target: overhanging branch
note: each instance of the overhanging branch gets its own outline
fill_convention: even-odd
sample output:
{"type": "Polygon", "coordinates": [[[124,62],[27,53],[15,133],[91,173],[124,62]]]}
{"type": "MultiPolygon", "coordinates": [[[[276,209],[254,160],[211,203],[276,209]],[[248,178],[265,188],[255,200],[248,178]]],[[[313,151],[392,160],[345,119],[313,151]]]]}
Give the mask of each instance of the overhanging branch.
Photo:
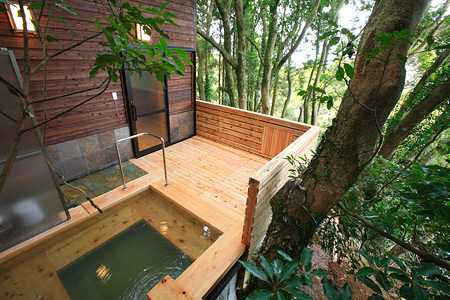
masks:
{"type": "Polygon", "coordinates": [[[229,65],[230,64],[233,68],[237,68],[238,66],[236,62],[237,61],[234,61],[230,54],[218,43],[211,37],[204,32],[199,28],[197,28],[197,33],[201,36],[208,42],[218,50],[222,55],[229,65]]]}
{"type": "Polygon", "coordinates": [[[375,226],[369,222],[359,215],[352,212],[343,207],[340,203],[336,205],[349,217],[355,218],[371,229],[373,230],[382,236],[394,242],[402,247],[407,250],[412,252],[417,255],[421,257],[425,260],[446,269],[446,270],[450,271],[450,264],[441,260],[438,258],[425,252],[420,250],[405,242],[389,234],[383,230],[375,226]]]}

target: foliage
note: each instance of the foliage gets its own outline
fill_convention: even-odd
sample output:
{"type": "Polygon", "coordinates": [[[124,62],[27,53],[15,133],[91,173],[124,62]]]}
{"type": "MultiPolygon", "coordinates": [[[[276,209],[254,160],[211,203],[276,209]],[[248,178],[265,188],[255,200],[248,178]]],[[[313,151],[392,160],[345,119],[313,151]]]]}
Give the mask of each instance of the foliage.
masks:
{"type": "MultiPolygon", "coordinates": [[[[450,118],[450,103],[447,101],[443,101],[443,103],[437,107],[433,113],[429,113],[425,119],[413,129],[411,133],[399,147],[396,152],[396,156],[398,160],[407,160],[412,156],[411,153],[417,153],[446,121],[450,118]]],[[[395,127],[408,112],[423,99],[430,94],[433,89],[442,85],[444,81],[448,80],[450,73],[450,65],[445,62],[425,84],[416,87],[412,93],[412,95],[408,95],[407,99],[397,106],[394,112],[387,122],[384,130],[386,134],[392,131],[395,127]]]]}
{"type": "MultiPolygon", "coordinates": [[[[348,207],[357,212],[374,225],[395,237],[417,248],[442,260],[446,260],[450,255],[450,168],[434,165],[426,166],[414,163],[410,168],[403,171],[401,164],[378,158],[367,167],[364,175],[347,194],[343,202],[348,207]],[[392,184],[384,186],[398,172],[402,173],[392,184]]],[[[322,243],[325,248],[332,249],[353,262],[352,268],[358,279],[381,296],[381,289],[387,290],[395,289],[397,294],[407,299],[426,299],[449,294],[448,284],[450,280],[449,274],[433,264],[421,261],[418,256],[411,254],[392,242],[383,238],[356,220],[349,219],[345,216],[339,216],[337,224],[332,217],[322,225],[320,233],[322,243]],[[360,266],[361,254],[367,260],[361,270],[356,271],[360,266]],[[398,268],[391,268],[394,261],[398,268]],[[378,284],[374,283],[370,276],[374,276],[375,280],[378,284]],[[361,250],[355,253],[354,248],[361,250]]]]}
{"type": "Polygon", "coordinates": [[[280,250],[277,251],[282,259],[276,259],[270,263],[261,253],[259,263],[256,265],[241,261],[240,262],[249,273],[263,283],[261,288],[255,290],[248,295],[246,299],[250,300],[263,299],[292,299],[292,297],[302,300],[312,300],[313,298],[298,288],[306,286],[311,288],[321,297],[319,293],[314,290],[312,276],[324,276],[321,282],[325,294],[328,299],[335,300],[348,300],[352,298],[352,294],[348,283],[339,291],[331,281],[327,277],[328,273],[321,269],[312,269],[312,251],[309,249],[304,249],[299,260],[293,259],[287,254],[280,250]],[[302,267],[299,268],[300,262],[302,267]]]}
{"type": "Polygon", "coordinates": [[[446,295],[450,295],[450,281],[436,265],[426,262],[419,262],[415,261],[410,263],[389,253],[381,256],[375,255],[371,255],[366,252],[361,250],[357,250],[355,258],[352,262],[352,269],[349,273],[356,275],[357,280],[361,282],[371,289],[375,294],[368,298],[371,300],[386,299],[383,295],[388,295],[388,300],[394,295],[410,300],[421,299],[446,299],[446,295]]]}
{"type": "MultiPolygon", "coordinates": [[[[292,155],[288,155],[285,159],[290,163],[293,168],[288,170],[290,174],[289,173],[289,178],[293,179],[297,178],[303,173],[307,166],[310,160],[306,155],[305,156],[296,158],[294,155],[290,154],[292,155]]],[[[312,149],[312,157],[315,153],[312,149]]]]}
{"type": "MultiPolygon", "coordinates": [[[[28,84],[24,84],[24,90],[19,92],[13,91],[21,104],[16,123],[18,133],[1,173],[0,188],[0,193],[5,185],[18,151],[21,137],[24,132],[42,126],[45,135],[45,127],[47,123],[90,101],[103,93],[112,81],[117,81],[121,70],[125,68],[131,72],[136,71],[139,75],[143,71],[155,74],[161,82],[165,76],[170,77],[171,73],[183,75],[185,68],[183,61],[192,64],[187,58],[186,52],[180,49],[170,49],[166,40],[169,36],[162,31],[161,26],[166,23],[178,26],[173,20],[177,17],[164,9],[168,2],[162,4],[160,9],[147,7],[143,8],[141,4],[135,6],[125,0],[95,0],[99,8],[105,12],[103,23],[93,18],[98,32],[84,38],[85,31],[81,35],[72,28],[70,18],[64,18],[66,14],[77,15],[77,11],[65,1],[33,1],[27,7],[19,0],[20,10],[29,9],[35,17],[32,21],[36,31],[35,37],[30,37],[25,26],[23,37],[24,41],[24,53],[25,71],[23,75],[24,82],[29,82],[32,75],[43,72],[42,81],[42,99],[38,99],[31,102],[29,98],[30,93],[28,84]],[[89,78],[93,78],[100,73],[106,74],[101,82],[92,82],[92,86],[65,94],[47,96],[46,80],[47,66],[53,59],[70,51],[88,42],[100,38],[96,51],[96,56],[89,78]],[[98,90],[86,97],[82,102],[52,116],[47,116],[46,102],[94,90],[98,90]],[[32,103],[40,103],[44,102],[44,121],[34,126],[26,128],[20,128],[22,122],[28,114],[28,106],[32,103]],[[50,20],[62,23],[73,36],[73,43],[69,45],[60,41],[51,31],[50,20]],[[142,25],[144,31],[150,35],[154,32],[159,34],[158,43],[150,44],[139,40],[133,33],[136,23],[142,25]],[[30,45],[28,40],[36,37],[40,45],[41,54],[40,61],[37,55],[33,53],[33,66],[30,60],[30,45]],[[61,47],[49,47],[48,44],[59,43],[61,47]],[[46,49],[59,49],[53,52],[46,49]]],[[[11,91],[12,85],[2,78],[2,82],[11,91]]],[[[8,0],[0,0],[0,2],[10,4],[8,0]]],[[[11,120],[15,119],[6,115],[11,120]]]]}

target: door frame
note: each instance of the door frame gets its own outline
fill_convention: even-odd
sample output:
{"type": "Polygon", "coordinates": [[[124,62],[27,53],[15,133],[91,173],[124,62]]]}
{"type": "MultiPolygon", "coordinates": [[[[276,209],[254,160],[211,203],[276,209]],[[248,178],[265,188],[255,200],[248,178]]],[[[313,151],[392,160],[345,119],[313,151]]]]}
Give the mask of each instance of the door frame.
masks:
{"type": "MultiPolygon", "coordinates": [[[[164,100],[165,108],[159,110],[137,114],[136,109],[133,103],[133,98],[131,86],[131,80],[129,71],[125,69],[124,73],[124,83],[126,98],[126,102],[127,112],[129,119],[129,123],[131,132],[131,136],[137,134],[136,122],[137,118],[157,114],[165,111],[166,128],[167,136],[167,141],[165,141],[165,146],[171,145],[170,125],[168,95],[168,89],[167,78],[164,74],[163,78],[164,100]]],[[[161,144],[139,151],[138,139],[136,138],[131,140],[132,143],[133,153],[136,158],[138,158],[158,150],[162,148],[161,144]]]]}

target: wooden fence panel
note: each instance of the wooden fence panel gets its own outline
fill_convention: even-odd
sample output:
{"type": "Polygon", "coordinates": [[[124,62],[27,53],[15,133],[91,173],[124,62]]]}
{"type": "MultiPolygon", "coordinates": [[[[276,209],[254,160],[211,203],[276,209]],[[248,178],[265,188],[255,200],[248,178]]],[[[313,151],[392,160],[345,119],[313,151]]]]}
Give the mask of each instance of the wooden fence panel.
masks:
{"type": "Polygon", "coordinates": [[[311,150],[315,148],[318,139],[319,131],[319,127],[311,127],[304,133],[253,175],[249,178],[249,185],[243,235],[242,241],[249,249],[250,254],[254,252],[264,237],[271,220],[272,214],[270,203],[272,198],[283,186],[289,179],[289,170],[291,167],[290,163],[285,159],[289,154],[295,157],[304,156],[310,157],[312,154],[311,150]]]}
{"type": "Polygon", "coordinates": [[[278,154],[296,139],[311,128],[311,126],[292,121],[234,108],[210,103],[202,101],[196,101],[196,134],[221,143],[268,158],[273,158],[278,154]]]}

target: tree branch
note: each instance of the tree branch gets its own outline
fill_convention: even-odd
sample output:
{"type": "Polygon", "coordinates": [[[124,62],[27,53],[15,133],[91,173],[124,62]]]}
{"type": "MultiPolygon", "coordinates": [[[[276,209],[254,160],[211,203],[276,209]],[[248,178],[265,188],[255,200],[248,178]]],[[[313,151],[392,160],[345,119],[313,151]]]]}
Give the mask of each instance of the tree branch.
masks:
{"type": "Polygon", "coordinates": [[[260,49],[258,47],[254,41],[249,37],[247,35],[247,40],[251,43],[256,50],[257,51],[260,62],[262,64],[264,63],[263,60],[260,49]]]}
{"type": "Polygon", "coordinates": [[[109,85],[109,84],[111,81],[110,77],[104,88],[96,94],[92,96],[78,104],[74,106],[69,109],[62,112],[42,122],[36,125],[23,130],[23,132],[25,132],[41,126],[75,109],[93,99],[97,97],[105,91],[109,85]]]}
{"type": "Polygon", "coordinates": [[[237,64],[233,59],[229,53],[218,43],[211,37],[204,32],[199,28],[197,26],[197,33],[201,36],[208,42],[218,50],[222,55],[227,62],[228,63],[234,68],[237,68],[238,65],[237,64]]]}
{"type": "Polygon", "coordinates": [[[278,72],[278,71],[286,62],[292,55],[296,50],[306,34],[306,33],[314,19],[317,14],[320,3],[320,0],[316,0],[315,2],[310,16],[303,27],[301,34],[299,36],[295,42],[291,47],[285,56],[283,56],[276,66],[275,71],[278,72]]]}
{"type": "Polygon", "coordinates": [[[425,260],[443,268],[450,271],[450,264],[441,260],[438,258],[425,252],[420,250],[405,242],[387,233],[381,229],[375,226],[369,222],[359,215],[352,212],[343,207],[339,202],[337,206],[349,217],[355,218],[361,222],[368,227],[384,237],[394,242],[402,247],[407,250],[421,257],[425,260]]]}
{"type": "MultiPolygon", "coordinates": [[[[42,68],[44,64],[45,64],[52,59],[57,56],[68,51],[77,47],[94,38],[97,37],[103,33],[103,31],[101,31],[97,33],[80,41],[73,45],[69,47],[63,49],[51,55],[46,57],[43,61],[39,63],[39,65],[34,68],[30,73],[30,75],[33,75],[34,74],[42,68]]],[[[108,27],[107,30],[108,30],[113,27],[108,27]]]]}
{"type": "Polygon", "coordinates": [[[103,86],[109,79],[111,78],[107,77],[97,86],[96,86],[82,90],[77,91],[70,93],[69,93],[62,95],[56,96],[38,100],[32,101],[30,102],[31,104],[44,102],[59,99],[64,98],[70,96],[97,89],[103,86]]]}

